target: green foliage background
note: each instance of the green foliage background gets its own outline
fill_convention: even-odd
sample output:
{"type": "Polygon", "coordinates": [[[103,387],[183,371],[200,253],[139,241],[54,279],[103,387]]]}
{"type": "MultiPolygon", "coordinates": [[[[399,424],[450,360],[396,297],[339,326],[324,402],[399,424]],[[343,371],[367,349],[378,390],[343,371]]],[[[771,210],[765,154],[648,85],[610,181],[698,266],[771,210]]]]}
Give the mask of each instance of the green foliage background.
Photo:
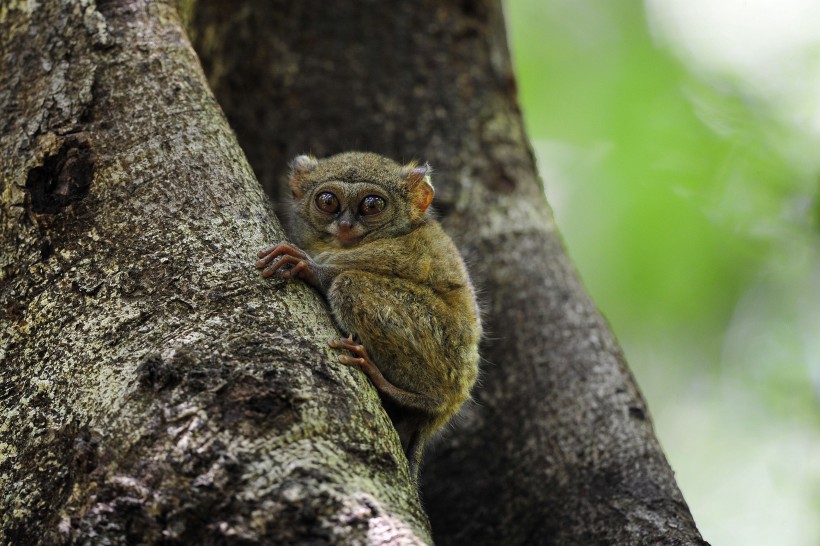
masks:
{"type": "MultiPolygon", "coordinates": [[[[773,104],[755,93],[755,82],[701,68],[696,59],[680,59],[664,37],[651,33],[643,3],[631,0],[509,0],[506,11],[524,113],[547,193],[569,250],[590,292],[613,326],[648,402],[660,437],[704,537],[715,546],[738,544],[820,545],[820,211],[818,135],[808,124],[795,123],[787,104],[773,104]]],[[[819,55],[807,55],[804,62],[818,64],[819,55]]]]}

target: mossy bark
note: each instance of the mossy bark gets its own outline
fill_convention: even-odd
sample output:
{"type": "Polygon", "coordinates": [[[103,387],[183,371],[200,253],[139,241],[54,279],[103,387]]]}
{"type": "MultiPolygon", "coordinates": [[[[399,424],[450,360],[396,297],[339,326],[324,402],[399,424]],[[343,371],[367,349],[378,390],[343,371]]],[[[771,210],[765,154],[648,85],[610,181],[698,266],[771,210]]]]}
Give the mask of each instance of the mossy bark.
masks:
{"type": "Polygon", "coordinates": [[[226,3],[202,0],[190,18],[196,45],[210,82],[258,176],[268,192],[277,198],[287,159],[308,151],[320,156],[351,149],[375,151],[399,160],[426,159],[436,168],[437,204],[446,226],[468,260],[486,308],[486,331],[482,380],[461,422],[445,435],[423,469],[425,500],[438,544],[482,545],[529,544],[705,544],[698,532],[654,434],[648,411],[609,328],[586,294],[564,250],[545,199],[517,106],[515,80],[510,64],[500,4],[497,0],[392,2],[249,1],[226,3]]]}
{"type": "Polygon", "coordinates": [[[0,544],[418,544],[429,542],[428,527],[396,436],[367,380],[358,371],[339,365],[325,341],[337,334],[322,301],[305,285],[262,280],[253,265],[257,248],[284,237],[269,204],[212,95],[172,3],[139,1],[5,2],[0,9],[0,377],[0,544]]]}

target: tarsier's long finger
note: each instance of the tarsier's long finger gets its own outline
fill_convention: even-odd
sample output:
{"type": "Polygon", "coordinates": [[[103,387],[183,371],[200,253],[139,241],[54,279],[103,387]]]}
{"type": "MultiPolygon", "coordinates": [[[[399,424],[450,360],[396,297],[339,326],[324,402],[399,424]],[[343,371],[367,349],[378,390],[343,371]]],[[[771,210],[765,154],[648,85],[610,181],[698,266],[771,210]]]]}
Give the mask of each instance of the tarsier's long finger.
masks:
{"type": "Polygon", "coordinates": [[[341,363],[346,365],[357,366],[364,368],[368,365],[368,361],[363,358],[358,358],[345,355],[341,355],[338,360],[341,363]]]}
{"type": "Polygon", "coordinates": [[[280,269],[284,266],[288,264],[295,265],[301,261],[301,259],[293,256],[287,255],[282,255],[279,260],[273,263],[264,269],[262,273],[263,277],[267,278],[272,276],[280,269]]]}
{"type": "Polygon", "coordinates": [[[258,252],[258,257],[261,258],[257,263],[257,267],[262,267],[260,264],[269,262],[279,256],[285,254],[295,256],[301,258],[306,258],[307,256],[302,250],[294,246],[284,242],[275,245],[277,246],[268,247],[258,252]]]}
{"type": "Polygon", "coordinates": [[[256,262],[256,268],[264,268],[272,261],[278,256],[271,251],[271,252],[264,256],[261,256],[261,251],[260,254],[261,259],[256,262]]]}
{"type": "Polygon", "coordinates": [[[300,260],[290,269],[281,271],[281,276],[286,279],[294,278],[299,276],[300,272],[304,271],[308,268],[306,262],[300,260]]]}
{"type": "Polygon", "coordinates": [[[366,357],[366,352],[364,346],[353,341],[352,334],[349,338],[340,340],[334,339],[329,340],[328,345],[333,348],[347,350],[357,354],[361,356],[366,357]]]}
{"type": "Polygon", "coordinates": [[[301,258],[305,258],[308,256],[302,250],[288,243],[283,242],[275,247],[274,252],[278,254],[288,254],[297,257],[301,258]]]}
{"type": "Polygon", "coordinates": [[[262,258],[271,253],[276,247],[277,246],[271,246],[263,249],[258,252],[258,258],[262,258]]]}

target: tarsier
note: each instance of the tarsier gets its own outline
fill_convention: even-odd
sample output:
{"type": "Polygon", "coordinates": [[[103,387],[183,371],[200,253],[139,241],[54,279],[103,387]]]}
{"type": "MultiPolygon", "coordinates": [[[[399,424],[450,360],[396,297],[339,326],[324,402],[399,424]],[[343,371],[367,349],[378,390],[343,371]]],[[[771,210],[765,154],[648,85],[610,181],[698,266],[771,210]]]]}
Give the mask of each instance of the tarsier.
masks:
{"type": "Polygon", "coordinates": [[[320,160],[302,155],[293,160],[289,182],[293,197],[291,226],[288,233],[293,244],[284,242],[259,252],[258,266],[266,278],[277,274],[284,279],[300,279],[315,288],[326,298],[339,328],[350,337],[329,341],[330,346],[351,353],[339,357],[340,363],[360,367],[378,391],[384,406],[398,432],[413,476],[417,475],[424,442],[454,416],[468,397],[477,376],[481,327],[475,295],[464,264],[454,244],[429,212],[434,193],[428,165],[402,165],[373,153],[348,152],[320,160]]]}

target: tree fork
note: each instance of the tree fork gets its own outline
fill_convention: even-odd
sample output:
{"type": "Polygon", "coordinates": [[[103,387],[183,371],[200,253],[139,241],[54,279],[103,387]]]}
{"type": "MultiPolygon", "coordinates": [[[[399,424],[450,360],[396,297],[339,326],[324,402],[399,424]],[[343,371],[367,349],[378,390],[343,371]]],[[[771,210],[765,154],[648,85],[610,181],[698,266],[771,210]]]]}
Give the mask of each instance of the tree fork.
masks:
{"type": "Polygon", "coordinates": [[[305,151],[321,156],[353,149],[377,152],[403,161],[414,158],[429,161],[436,170],[437,206],[444,216],[443,224],[467,257],[485,303],[488,335],[483,348],[485,362],[475,404],[464,412],[463,423],[442,439],[422,470],[424,497],[438,544],[628,544],[703,545],[702,540],[655,437],[649,414],[610,329],[588,298],[564,250],[540,185],[519,112],[500,5],[497,0],[392,2],[246,1],[229,5],[207,0],[198,2],[190,21],[195,42],[210,82],[261,182],[275,199],[280,193],[280,179],[288,159],[305,151]]]}

